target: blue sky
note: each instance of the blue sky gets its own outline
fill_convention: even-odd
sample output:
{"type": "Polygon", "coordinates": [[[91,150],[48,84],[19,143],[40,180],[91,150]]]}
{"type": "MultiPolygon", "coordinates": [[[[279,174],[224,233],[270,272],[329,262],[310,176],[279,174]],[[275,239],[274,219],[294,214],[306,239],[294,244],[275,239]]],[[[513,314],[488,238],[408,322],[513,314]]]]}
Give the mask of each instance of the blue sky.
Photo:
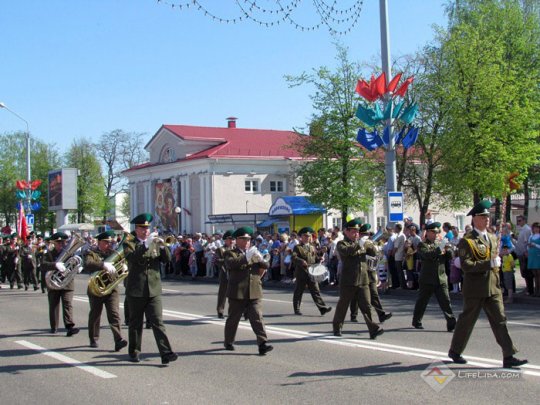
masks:
{"type": "MultiPolygon", "coordinates": [[[[296,75],[320,66],[333,66],[335,55],[334,39],[326,28],[304,33],[287,23],[267,28],[248,20],[233,24],[219,23],[195,10],[170,7],[187,1],[125,0],[4,0],[0,6],[1,47],[0,80],[0,101],[28,121],[32,137],[55,145],[64,153],[75,138],[97,139],[104,133],[117,129],[146,133],[147,140],[164,124],[226,126],[226,117],[237,116],[237,127],[286,130],[305,126],[313,112],[309,96],[314,90],[307,86],[289,89],[283,75],[296,75]]],[[[442,0],[388,0],[391,52],[394,57],[416,51],[434,38],[433,24],[446,25],[442,0]]],[[[348,34],[339,36],[339,40],[349,48],[351,60],[380,62],[379,0],[365,0],[358,23],[348,34]]],[[[198,0],[209,10],[223,18],[232,18],[241,14],[235,0],[198,0]]],[[[310,25],[320,22],[311,0],[305,0],[291,15],[299,23],[310,25]]],[[[25,124],[7,111],[0,109],[0,134],[25,129],[25,124]]],[[[271,8],[275,1],[257,0],[258,5],[271,8]]],[[[255,16],[269,22],[274,16],[259,14],[255,16]]],[[[341,0],[337,3],[345,8],[354,0],[341,0]]]]}

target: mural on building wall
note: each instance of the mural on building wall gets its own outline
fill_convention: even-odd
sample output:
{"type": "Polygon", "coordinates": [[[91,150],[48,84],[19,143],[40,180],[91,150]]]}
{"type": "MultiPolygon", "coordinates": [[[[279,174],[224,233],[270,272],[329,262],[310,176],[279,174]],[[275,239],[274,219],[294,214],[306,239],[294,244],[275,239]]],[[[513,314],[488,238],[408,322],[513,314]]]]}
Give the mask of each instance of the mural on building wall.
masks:
{"type": "Polygon", "coordinates": [[[162,232],[169,232],[176,233],[178,229],[178,215],[174,212],[176,205],[175,194],[176,194],[170,181],[166,181],[155,185],[155,216],[157,220],[155,222],[162,232]]]}

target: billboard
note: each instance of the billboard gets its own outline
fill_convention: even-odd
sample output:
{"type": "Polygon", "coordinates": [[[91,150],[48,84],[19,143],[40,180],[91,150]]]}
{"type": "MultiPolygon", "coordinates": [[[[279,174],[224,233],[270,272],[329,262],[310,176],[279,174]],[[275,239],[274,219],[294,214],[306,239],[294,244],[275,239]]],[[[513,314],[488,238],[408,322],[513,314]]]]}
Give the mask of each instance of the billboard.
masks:
{"type": "Polygon", "coordinates": [[[65,210],[70,209],[77,209],[77,185],[78,169],[74,168],[65,168],[48,172],[48,203],[49,211],[65,210]]]}

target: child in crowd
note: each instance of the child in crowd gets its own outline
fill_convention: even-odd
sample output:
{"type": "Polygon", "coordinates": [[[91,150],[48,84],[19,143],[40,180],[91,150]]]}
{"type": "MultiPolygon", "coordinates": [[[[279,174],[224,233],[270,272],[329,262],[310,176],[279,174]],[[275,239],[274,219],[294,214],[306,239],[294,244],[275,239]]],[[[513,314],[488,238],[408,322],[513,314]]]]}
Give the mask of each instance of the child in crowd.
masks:
{"type": "Polygon", "coordinates": [[[271,269],[271,279],[275,281],[279,281],[281,279],[280,270],[280,258],[279,249],[275,248],[272,250],[271,269]]]}
{"type": "Polygon", "coordinates": [[[192,280],[195,280],[197,275],[198,270],[196,256],[194,248],[190,248],[191,253],[190,254],[188,264],[190,269],[191,277],[192,275],[192,280]]]}
{"type": "Polygon", "coordinates": [[[459,293],[460,289],[460,284],[462,280],[461,267],[460,261],[458,253],[458,250],[455,250],[451,262],[449,281],[452,285],[451,293],[459,293]]]}
{"type": "Polygon", "coordinates": [[[411,243],[408,239],[405,243],[405,261],[406,267],[407,289],[414,289],[414,257],[415,251],[411,243]]]}
{"type": "Polygon", "coordinates": [[[387,275],[388,274],[387,259],[385,255],[382,255],[382,257],[378,264],[377,268],[378,278],[379,281],[377,286],[380,290],[384,294],[388,292],[388,288],[387,275]]]}
{"type": "Polygon", "coordinates": [[[504,285],[508,293],[507,298],[503,303],[509,304],[513,303],[513,292],[514,280],[515,262],[513,257],[510,251],[510,247],[508,245],[504,245],[502,249],[502,265],[503,279],[504,285]]]}
{"type": "Polygon", "coordinates": [[[292,259],[292,250],[288,247],[285,251],[285,255],[284,262],[286,269],[286,278],[285,282],[290,283],[292,280],[293,276],[291,271],[292,259]]]}

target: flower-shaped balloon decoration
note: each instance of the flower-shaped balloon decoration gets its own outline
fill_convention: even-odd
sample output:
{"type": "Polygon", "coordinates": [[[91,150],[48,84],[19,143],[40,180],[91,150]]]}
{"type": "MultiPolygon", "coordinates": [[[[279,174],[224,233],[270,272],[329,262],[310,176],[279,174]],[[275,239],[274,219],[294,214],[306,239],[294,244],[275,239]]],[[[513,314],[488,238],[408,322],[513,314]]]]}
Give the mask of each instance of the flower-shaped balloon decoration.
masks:
{"type": "MultiPolygon", "coordinates": [[[[360,144],[370,151],[382,146],[387,146],[390,142],[390,128],[386,125],[381,136],[375,127],[383,123],[390,118],[399,120],[405,124],[410,125],[418,113],[418,105],[414,102],[405,107],[405,102],[404,98],[409,86],[413,82],[414,77],[410,77],[405,80],[398,86],[402,76],[402,73],[397,74],[386,86],[386,76],[384,72],[376,78],[372,75],[371,80],[367,82],[361,79],[358,82],[356,89],[357,93],[371,103],[375,103],[373,107],[366,107],[360,104],[357,109],[356,116],[369,127],[375,128],[373,132],[368,132],[365,128],[358,131],[357,139],[360,144]],[[383,98],[387,93],[391,96],[383,110],[377,101],[383,98]]],[[[418,128],[412,127],[406,132],[403,128],[399,133],[394,134],[395,145],[400,143],[406,148],[411,147],[416,141],[418,137],[418,128]]]]}

